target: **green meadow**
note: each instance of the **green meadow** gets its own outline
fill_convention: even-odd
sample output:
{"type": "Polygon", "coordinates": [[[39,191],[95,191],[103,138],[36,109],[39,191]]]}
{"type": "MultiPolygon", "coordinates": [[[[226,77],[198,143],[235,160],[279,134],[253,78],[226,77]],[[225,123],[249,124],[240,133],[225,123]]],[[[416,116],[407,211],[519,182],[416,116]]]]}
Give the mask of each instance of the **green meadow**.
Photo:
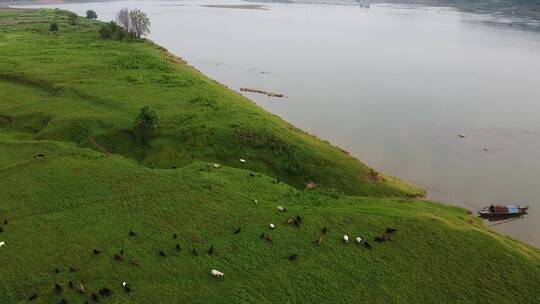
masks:
{"type": "Polygon", "coordinates": [[[38,295],[34,303],[93,303],[92,294],[97,293],[99,303],[535,303],[540,297],[540,250],[488,230],[479,219],[460,208],[423,200],[423,189],[375,171],[342,150],[313,136],[266,112],[246,98],[201,74],[187,63],[148,40],[126,41],[100,39],[98,32],[103,23],[80,18],[72,25],[65,10],[0,9],[0,228],[0,240],[6,243],[0,250],[0,303],[26,303],[30,296],[38,295]],[[137,141],[133,132],[134,121],[143,106],[150,106],[159,116],[158,133],[145,145],[137,141]],[[398,230],[386,243],[375,242],[389,226],[398,230]],[[222,279],[210,276],[211,268],[224,272],[222,279]],[[354,241],[357,235],[370,243],[371,249],[354,241]],[[299,215],[303,222],[297,226],[286,221],[299,215]],[[109,297],[98,294],[103,287],[113,290],[109,297]],[[52,22],[58,23],[58,33],[48,31],[52,22]],[[132,291],[126,294],[121,282],[126,282],[132,291]],[[346,234],[351,239],[345,244],[341,238],[346,234]],[[114,259],[115,253],[123,256],[121,262],[114,259]],[[277,205],[288,209],[279,213],[277,205]],[[55,283],[63,289],[55,291],[55,283]],[[76,290],[82,284],[84,292],[76,290]]]}

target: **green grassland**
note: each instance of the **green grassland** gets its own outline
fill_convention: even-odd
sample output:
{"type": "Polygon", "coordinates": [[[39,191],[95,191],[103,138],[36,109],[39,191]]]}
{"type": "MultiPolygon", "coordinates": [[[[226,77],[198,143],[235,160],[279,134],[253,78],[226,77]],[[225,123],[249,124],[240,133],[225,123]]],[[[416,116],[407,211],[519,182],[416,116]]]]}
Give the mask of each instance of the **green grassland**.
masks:
{"type": "Polygon", "coordinates": [[[54,34],[47,32],[49,20],[66,20],[65,12],[59,11],[24,12],[4,13],[3,24],[15,23],[0,33],[0,90],[7,93],[0,96],[0,114],[4,115],[3,130],[28,134],[37,139],[75,142],[84,147],[98,147],[111,153],[130,157],[149,167],[168,168],[184,166],[194,160],[216,161],[238,167],[240,158],[248,159],[247,168],[278,177],[297,187],[303,187],[310,182],[315,182],[321,189],[333,189],[351,194],[423,196],[423,190],[390,177],[372,178],[369,168],[343,151],[297,129],[256,106],[249,100],[211,80],[180,60],[148,41],[130,43],[99,39],[98,34],[98,23],[83,20],[75,27],[62,22],[60,33],[54,34]],[[160,134],[147,148],[139,146],[130,132],[137,113],[145,105],[151,105],[156,110],[161,121],[160,134]]]}
{"type": "Polygon", "coordinates": [[[101,40],[96,33],[101,23],[80,19],[77,25],[69,25],[64,10],[31,10],[0,10],[0,227],[0,240],[7,244],[0,248],[0,303],[23,303],[34,293],[39,294],[36,303],[83,303],[102,287],[113,289],[112,297],[101,297],[99,303],[534,303],[540,296],[540,250],[485,229],[482,222],[461,208],[420,200],[424,191],[397,179],[378,174],[343,151],[297,129],[202,74],[149,41],[128,42],[101,40]],[[130,131],[137,113],[143,105],[153,106],[160,118],[160,134],[146,146],[138,145],[130,131]],[[392,240],[382,243],[372,241],[388,227],[399,228],[392,240]],[[345,245],[340,238],[345,234],[370,240],[371,250],[352,241],[345,245]],[[299,228],[285,223],[288,218],[300,215],[304,219],[299,228]],[[84,295],[68,288],[68,281],[86,286],[84,295]],[[54,19],[61,29],[56,35],[47,30],[54,19]],[[225,272],[220,279],[209,276],[211,268],[225,272]],[[126,295],[120,286],[126,280],[133,291],[126,295]],[[117,262],[112,257],[123,249],[125,261],[117,262]],[[318,188],[306,191],[305,184],[314,181],[318,188]],[[56,295],[53,284],[62,284],[63,292],[56,295]],[[284,214],[275,210],[278,204],[289,209],[284,214]],[[271,243],[259,237],[264,233],[272,236],[271,243]],[[291,254],[299,254],[295,262],[287,259],[291,254]],[[269,222],[278,226],[274,231],[268,228],[269,222]],[[329,227],[328,234],[320,234],[323,227],[329,227]],[[206,254],[211,245],[215,250],[213,255],[206,254]],[[100,249],[101,255],[93,255],[92,249],[100,249]],[[314,243],[322,235],[321,246],[314,243]],[[130,229],[138,235],[127,236],[130,229]],[[216,169],[215,161],[224,165],[216,169]]]}

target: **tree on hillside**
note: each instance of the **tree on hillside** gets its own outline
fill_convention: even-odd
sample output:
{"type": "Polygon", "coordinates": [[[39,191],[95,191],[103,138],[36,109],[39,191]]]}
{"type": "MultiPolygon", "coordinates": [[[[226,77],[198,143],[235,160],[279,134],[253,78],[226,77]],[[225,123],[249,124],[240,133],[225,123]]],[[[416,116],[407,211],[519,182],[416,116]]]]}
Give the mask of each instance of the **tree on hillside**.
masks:
{"type": "Polygon", "coordinates": [[[130,20],[129,15],[129,11],[127,8],[123,8],[118,12],[116,16],[116,20],[117,24],[121,27],[127,32],[131,32],[130,20]]]}
{"type": "Polygon", "coordinates": [[[93,20],[97,19],[97,13],[93,10],[87,10],[86,13],[86,18],[93,20]]]}
{"type": "Polygon", "coordinates": [[[54,22],[50,25],[49,30],[49,31],[54,33],[58,31],[59,29],[58,24],[55,22],[54,22]]]}
{"type": "Polygon", "coordinates": [[[143,12],[137,9],[134,9],[129,12],[129,16],[132,32],[137,38],[139,38],[146,35],[151,32],[150,31],[150,21],[147,15],[143,12]]]}
{"type": "Polygon", "coordinates": [[[119,11],[116,16],[116,23],[123,28],[125,32],[129,33],[130,36],[136,38],[140,38],[150,33],[150,21],[147,15],[143,12],[138,9],[129,10],[125,8],[119,11]]]}
{"type": "Polygon", "coordinates": [[[157,130],[158,118],[156,112],[148,106],[144,106],[140,111],[135,121],[135,124],[133,130],[135,136],[138,142],[146,145],[152,137],[156,134],[157,130]]]}

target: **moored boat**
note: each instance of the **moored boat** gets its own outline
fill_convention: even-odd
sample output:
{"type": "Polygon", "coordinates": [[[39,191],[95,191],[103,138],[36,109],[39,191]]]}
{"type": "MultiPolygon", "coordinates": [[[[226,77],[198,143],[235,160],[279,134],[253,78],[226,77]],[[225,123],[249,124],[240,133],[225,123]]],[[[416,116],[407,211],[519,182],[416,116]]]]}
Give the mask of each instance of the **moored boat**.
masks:
{"type": "Polygon", "coordinates": [[[522,207],[518,205],[497,205],[491,204],[491,205],[484,207],[479,213],[481,217],[489,218],[496,217],[502,217],[500,218],[508,217],[521,216],[527,214],[528,207],[522,207]]]}

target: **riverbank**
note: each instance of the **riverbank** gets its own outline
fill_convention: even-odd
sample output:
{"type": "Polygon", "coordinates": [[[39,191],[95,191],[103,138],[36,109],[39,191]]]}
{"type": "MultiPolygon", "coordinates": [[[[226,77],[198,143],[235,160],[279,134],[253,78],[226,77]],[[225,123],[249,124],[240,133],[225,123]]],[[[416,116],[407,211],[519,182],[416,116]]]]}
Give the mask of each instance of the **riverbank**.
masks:
{"type": "Polygon", "coordinates": [[[0,99],[0,181],[0,194],[2,257],[6,260],[0,302],[23,301],[35,293],[42,302],[58,302],[63,298],[71,302],[87,300],[105,286],[113,291],[113,297],[103,301],[160,302],[256,302],[263,303],[295,301],[347,304],[360,298],[370,303],[383,302],[493,302],[518,303],[534,301],[538,295],[536,287],[540,279],[539,250],[493,232],[463,209],[410,198],[424,191],[401,181],[375,172],[343,151],[303,132],[205,76],[150,41],[119,41],[99,39],[98,30],[102,23],[79,18],[74,26],[69,23],[68,13],[60,10],[0,11],[2,19],[12,21],[0,31],[0,91],[0,99]],[[155,109],[160,121],[159,135],[145,147],[132,140],[131,127],[140,109],[147,104],[155,109]],[[379,244],[374,238],[383,236],[387,228],[397,228],[390,240],[379,244]],[[83,285],[86,292],[82,294],[68,288],[70,282],[83,285]],[[225,272],[224,278],[212,278],[211,268],[225,272]],[[51,34],[49,20],[59,23],[59,32],[51,34]],[[132,291],[127,295],[121,287],[125,280],[132,291]],[[353,242],[358,235],[371,246],[353,242]],[[344,233],[352,238],[348,244],[343,243],[344,233]],[[282,213],[275,207],[284,206],[289,211],[282,213]],[[287,225],[289,217],[301,222],[287,225]],[[307,185],[317,184],[317,188],[306,190],[307,185]],[[62,291],[53,291],[56,283],[62,291]]]}

